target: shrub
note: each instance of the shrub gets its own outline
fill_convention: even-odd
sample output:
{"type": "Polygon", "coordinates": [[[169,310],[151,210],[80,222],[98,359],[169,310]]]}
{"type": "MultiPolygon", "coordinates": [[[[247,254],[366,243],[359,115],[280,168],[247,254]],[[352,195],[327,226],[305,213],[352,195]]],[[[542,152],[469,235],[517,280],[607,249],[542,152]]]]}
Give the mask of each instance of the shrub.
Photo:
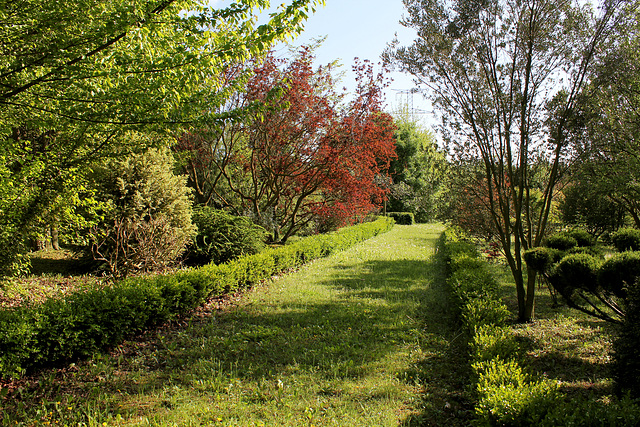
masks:
{"type": "Polygon", "coordinates": [[[528,267],[536,271],[541,273],[547,271],[551,266],[554,260],[554,250],[550,248],[544,247],[537,247],[532,249],[525,251],[523,255],[525,261],[528,267]]]}
{"type": "Polygon", "coordinates": [[[496,326],[500,326],[505,324],[511,316],[511,314],[507,307],[499,300],[492,298],[474,298],[468,302],[462,307],[461,314],[463,322],[467,329],[471,334],[475,334],[476,330],[481,327],[488,325],[496,326]]]}
{"type": "Polygon", "coordinates": [[[110,162],[97,176],[101,183],[101,198],[111,206],[105,220],[95,231],[93,250],[95,258],[106,263],[114,276],[123,277],[135,271],[157,271],[174,264],[195,234],[195,228],[191,221],[192,211],[189,195],[190,190],[186,185],[186,177],[173,175],[174,158],[168,149],[151,149],[144,153],[130,156],[122,160],[110,162]]]}
{"type": "Polygon", "coordinates": [[[565,233],[559,233],[550,236],[545,239],[544,246],[558,250],[565,251],[578,246],[577,240],[573,237],[565,233]]]}
{"type": "Polygon", "coordinates": [[[598,284],[598,269],[600,266],[600,261],[591,255],[585,254],[571,254],[564,257],[555,267],[550,276],[551,283],[560,291],[571,288],[580,288],[595,292],[598,284]]]}
{"type": "Polygon", "coordinates": [[[576,228],[567,232],[568,236],[576,240],[577,246],[582,247],[587,247],[594,246],[595,242],[592,236],[585,230],[576,228]]]}
{"type": "Polygon", "coordinates": [[[640,251],[640,230],[636,229],[628,228],[623,228],[611,234],[610,238],[613,244],[618,252],[631,251],[640,251]]]}
{"type": "Polygon", "coordinates": [[[386,215],[389,217],[393,218],[397,224],[402,225],[411,225],[415,223],[415,218],[413,213],[411,212],[388,212],[386,215]]]}
{"type": "Polygon", "coordinates": [[[640,252],[624,252],[619,254],[614,255],[603,263],[599,269],[598,274],[598,282],[601,287],[621,298],[626,297],[626,287],[636,282],[640,277],[640,252]]]}
{"type": "Polygon", "coordinates": [[[194,209],[193,216],[193,221],[197,228],[197,235],[188,249],[188,255],[189,261],[198,264],[204,264],[210,262],[220,264],[243,255],[248,255],[257,253],[264,249],[268,232],[263,228],[253,223],[249,218],[232,215],[224,211],[205,206],[194,209]]]}
{"type": "Polygon", "coordinates": [[[481,362],[488,361],[495,358],[510,359],[516,357],[520,350],[520,346],[515,336],[508,327],[491,324],[486,324],[476,328],[475,333],[470,343],[470,349],[471,359],[477,362],[481,362]]]}
{"type": "MultiPolygon", "coordinates": [[[[463,258],[463,263],[466,264],[466,268],[462,268],[460,264],[456,264],[456,269],[446,281],[451,291],[462,304],[474,298],[497,298],[499,284],[491,274],[486,269],[482,264],[478,267],[474,267],[469,258],[463,258]]],[[[479,260],[472,260],[481,263],[483,262],[479,260]]]]}
{"type": "Polygon", "coordinates": [[[559,398],[558,387],[556,383],[544,380],[540,381],[533,381],[514,360],[506,361],[496,358],[488,361],[475,363],[473,367],[478,376],[477,389],[479,400],[476,406],[476,413],[479,417],[479,425],[519,426],[528,425],[537,425],[559,398]]]}

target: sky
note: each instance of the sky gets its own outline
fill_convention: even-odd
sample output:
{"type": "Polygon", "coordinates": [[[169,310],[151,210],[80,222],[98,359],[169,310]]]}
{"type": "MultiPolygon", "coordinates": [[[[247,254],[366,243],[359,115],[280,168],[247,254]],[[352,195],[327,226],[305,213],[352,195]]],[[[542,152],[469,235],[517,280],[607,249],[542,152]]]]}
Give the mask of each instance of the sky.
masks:
{"type": "MultiPolygon", "coordinates": [[[[397,34],[401,45],[410,45],[414,38],[416,31],[401,26],[400,21],[405,11],[402,0],[325,0],[326,6],[318,6],[316,12],[308,17],[303,33],[290,43],[295,46],[309,44],[314,40],[325,37],[325,41],[316,51],[316,65],[322,65],[338,60],[343,66],[341,70],[345,71],[345,77],[341,83],[349,92],[353,92],[356,85],[354,76],[351,70],[355,57],[363,60],[367,59],[376,64],[381,61],[380,55],[397,34]]],[[[426,127],[432,127],[436,122],[430,103],[419,93],[411,95],[407,92],[416,86],[411,77],[399,72],[393,72],[389,75],[393,80],[385,92],[386,98],[386,110],[392,113],[398,111],[401,106],[413,106],[413,118],[426,127]]],[[[215,7],[220,7],[231,2],[230,0],[208,0],[215,7]]],[[[273,11],[284,0],[271,0],[273,11]]],[[[289,52],[286,47],[280,46],[275,49],[285,55],[289,52]]]]}
{"type": "MultiPolygon", "coordinates": [[[[416,31],[401,26],[400,21],[405,11],[402,0],[326,0],[326,6],[319,6],[315,14],[311,15],[305,24],[305,30],[292,44],[297,45],[306,44],[315,39],[327,36],[325,41],[316,52],[316,62],[321,65],[338,59],[343,65],[343,70],[347,72],[343,84],[351,92],[355,87],[354,76],[350,71],[354,58],[367,59],[375,63],[381,62],[380,56],[387,46],[397,35],[401,45],[410,45],[414,38],[416,31]]],[[[416,119],[421,120],[426,126],[430,126],[434,120],[430,112],[432,108],[419,92],[410,96],[407,92],[415,86],[410,76],[397,72],[391,72],[392,82],[386,91],[387,111],[396,111],[400,105],[410,105],[412,100],[416,119]]]]}

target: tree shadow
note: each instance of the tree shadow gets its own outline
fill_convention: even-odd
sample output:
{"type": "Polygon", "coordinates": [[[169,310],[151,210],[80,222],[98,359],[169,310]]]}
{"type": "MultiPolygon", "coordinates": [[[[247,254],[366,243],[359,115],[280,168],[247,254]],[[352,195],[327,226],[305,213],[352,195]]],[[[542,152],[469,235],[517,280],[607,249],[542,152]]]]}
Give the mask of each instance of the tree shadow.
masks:
{"type": "MultiPolygon", "coordinates": [[[[424,357],[413,366],[399,368],[395,378],[418,387],[422,391],[418,412],[401,422],[404,426],[467,425],[473,411],[467,399],[469,369],[463,361],[465,351],[453,319],[449,316],[440,265],[435,261],[400,260],[390,261],[371,261],[348,267],[337,265],[321,286],[341,290],[341,298],[328,302],[316,303],[309,301],[276,304],[268,310],[249,304],[212,311],[210,316],[188,318],[148,333],[117,347],[109,356],[81,363],[73,369],[58,371],[60,381],[48,391],[42,390],[43,381],[35,380],[32,387],[53,401],[66,399],[53,396],[57,393],[70,395],[111,396],[101,403],[109,411],[116,413],[135,410],[115,407],[122,402],[115,393],[132,397],[150,390],[161,390],[169,384],[178,384],[187,388],[225,391],[232,387],[234,381],[276,382],[292,373],[309,372],[316,376],[335,381],[317,391],[319,397],[340,395],[339,382],[345,379],[359,379],[375,372],[378,362],[397,349],[398,343],[418,341],[424,357]],[[409,302],[415,307],[414,312],[406,314],[409,302]],[[415,320],[423,328],[416,334],[415,320]],[[426,286],[414,286],[417,280],[426,286]]],[[[269,398],[257,393],[246,398],[250,402],[269,398]]]]}

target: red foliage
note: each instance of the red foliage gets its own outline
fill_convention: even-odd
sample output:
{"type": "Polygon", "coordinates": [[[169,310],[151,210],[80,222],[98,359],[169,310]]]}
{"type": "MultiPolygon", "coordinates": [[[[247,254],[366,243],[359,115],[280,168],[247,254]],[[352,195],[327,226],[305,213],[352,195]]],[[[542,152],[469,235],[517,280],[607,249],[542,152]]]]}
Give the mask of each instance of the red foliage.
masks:
{"type": "MultiPolygon", "coordinates": [[[[358,63],[354,68],[358,76],[358,88],[355,98],[344,108],[340,108],[342,96],[335,92],[331,66],[312,69],[313,55],[304,47],[295,59],[288,61],[269,55],[256,66],[241,101],[250,113],[244,121],[231,123],[204,154],[209,159],[209,153],[224,153],[221,158],[212,158],[218,170],[242,205],[238,211],[250,211],[258,222],[272,229],[274,241],[283,241],[310,222],[319,218],[342,225],[376,209],[386,196],[387,190],[375,184],[377,176],[386,174],[391,158],[395,157],[394,126],[392,118],[381,111],[382,74],[375,75],[371,63],[358,63]]],[[[198,140],[193,136],[188,136],[189,141],[198,140]]]]}

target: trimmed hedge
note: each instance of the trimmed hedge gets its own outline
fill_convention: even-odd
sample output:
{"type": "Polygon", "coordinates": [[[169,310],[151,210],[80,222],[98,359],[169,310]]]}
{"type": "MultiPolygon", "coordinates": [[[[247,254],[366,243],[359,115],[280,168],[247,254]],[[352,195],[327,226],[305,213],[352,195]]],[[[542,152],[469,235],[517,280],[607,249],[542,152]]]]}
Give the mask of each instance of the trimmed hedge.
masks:
{"type": "MultiPolygon", "coordinates": [[[[500,300],[487,267],[474,253],[473,244],[466,240],[460,231],[449,229],[442,234],[439,250],[447,262],[447,282],[459,314],[463,329],[468,332],[469,361],[475,374],[473,383],[476,393],[475,410],[477,417],[473,425],[486,426],[617,426],[636,425],[640,423],[640,407],[635,399],[626,397],[611,402],[595,401],[561,394],[556,382],[533,375],[520,362],[520,346],[507,324],[508,312],[500,300]]],[[[614,343],[617,376],[628,381],[618,385],[630,392],[632,397],[640,394],[637,379],[640,375],[640,342],[636,339],[640,328],[640,285],[631,286],[627,310],[632,314],[624,325],[621,334],[623,338],[614,343]]],[[[601,261],[586,254],[575,254],[570,256],[564,265],[564,269],[575,269],[584,282],[591,282],[595,264],[601,261]]],[[[558,251],[547,248],[538,248],[528,252],[527,261],[543,266],[548,265],[552,259],[557,263],[558,251]]],[[[633,274],[635,265],[630,259],[622,257],[611,264],[623,263],[633,274]]],[[[635,254],[628,257],[635,259],[635,254]]]]}
{"type": "Polygon", "coordinates": [[[152,326],[172,319],[193,309],[204,302],[208,297],[238,290],[290,268],[297,267],[311,260],[337,252],[391,229],[394,223],[392,219],[384,217],[375,221],[341,229],[334,233],[312,236],[282,247],[268,249],[257,254],[244,256],[220,265],[209,264],[200,268],[186,270],[173,274],[131,278],[105,288],[94,288],[72,294],[63,299],[51,299],[40,305],[0,310],[0,378],[18,377],[28,371],[92,355],[96,352],[117,344],[125,338],[152,326]]]}
{"type": "Polygon", "coordinates": [[[439,250],[445,258],[447,267],[447,278],[446,282],[457,309],[462,327],[467,333],[470,358],[470,363],[475,374],[474,383],[477,401],[475,407],[477,418],[475,425],[533,425],[544,418],[551,405],[558,397],[557,384],[551,381],[539,379],[525,372],[518,362],[520,347],[507,326],[511,314],[500,298],[498,283],[489,270],[487,263],[481,260],[474,244],[466,239],[459,230],[448,229],[443,233],[439,250]]]}
{"type": "Polygon", "coordinates": [[[415,215],[411,212],[389,212],[385,215],[394,219],[397,224],[402,225],[413,225],[415,222],[415,215]]]}

